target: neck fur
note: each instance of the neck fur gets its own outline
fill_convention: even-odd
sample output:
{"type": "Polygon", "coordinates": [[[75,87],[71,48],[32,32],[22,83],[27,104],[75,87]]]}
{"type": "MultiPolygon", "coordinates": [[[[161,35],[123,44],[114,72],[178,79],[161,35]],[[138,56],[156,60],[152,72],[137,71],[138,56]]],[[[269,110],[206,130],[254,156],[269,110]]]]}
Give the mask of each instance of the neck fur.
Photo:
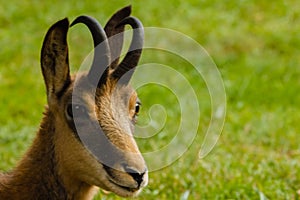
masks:
{"type": "Polygon", "coordinates": [[[33,143],[22,159],[14,170],[6,174],[0,174],[0,197],[4,199],[70,199],[91,199],[97,191],[97,188],[76,180],[73,180],[57,163],[57,156],[55,150],[55,144],[54,140],[56,132],[54,125],[52,125],[54,120],[50,112],[47,112],[41,124],[41,126],[33,143]],[[52,121],[52,123],[48,122],[52,121]]]}

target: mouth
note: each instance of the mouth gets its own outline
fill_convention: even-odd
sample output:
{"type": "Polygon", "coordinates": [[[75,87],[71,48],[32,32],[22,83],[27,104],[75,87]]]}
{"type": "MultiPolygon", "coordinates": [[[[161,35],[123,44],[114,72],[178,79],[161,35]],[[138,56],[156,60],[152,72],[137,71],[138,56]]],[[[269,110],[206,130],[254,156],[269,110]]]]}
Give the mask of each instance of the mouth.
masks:
{"type": "Polygon", "coordinates": [[[129,194],[134,195],[134,193],[137,193],[140,189],[140,187],[132,187],[126,186],[123,184],[117,183],[117,180],[116,182],[115,177],[112,172],[113,169],[109,168],[108,166],[104,166],[104,168],[107,174],[107,177],[106,175],[108,182],[109,180],[109,183],[113,184],[116,188],[126,193],[131,193],[129,194]]]}
{"type": "Polygon", "coordinates": [[[128,191],[126,192],[134,193],[138,191],[140,189],[138,188],[132,188],[124,186],[121,185],[112,180],[110,176],[108,176],[108,178],[109,182],[113,184],[119,188],[128,191]]]}

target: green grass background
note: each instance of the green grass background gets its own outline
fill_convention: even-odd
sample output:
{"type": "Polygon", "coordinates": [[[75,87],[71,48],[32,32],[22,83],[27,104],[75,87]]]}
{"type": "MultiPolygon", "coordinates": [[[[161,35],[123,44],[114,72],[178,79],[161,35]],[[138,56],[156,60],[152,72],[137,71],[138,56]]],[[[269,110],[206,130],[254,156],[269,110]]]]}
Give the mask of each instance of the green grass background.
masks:
{"type": "MultiPolygon", "coordinates": [[[[206,129],[210,119],[210,109],[209,96],[202,80],[196,87],[202,97],[199,103],[202,111],[198,135],[188,151],[176,162],[161,170],[150,173],[149,185],[137,199],[300,199],[300,121],[300,3],[295,0],[278,1],[256,0],[223,1],[209,0],[197,0],[123,1],[118,0],[104,1],[23,1],[0,1],[0,170],[7,171],[13,167],[30,144],[38,127],[46,101],[45,90],[39,64],[40,49],[45,32],[53,23],[62,18],[67,17],[71,20],[81,14],[91,15],[104,24],[113,12],[126,5],[133,4],[133,15],[138,17],[145,26],[164,27],[179,31],[193,38],[207,50],[219,68],[225,85],[227,96],[227,111],[226,122],[221,137],[213,151],[203,159],[199,160],[197,156],[206,129]]],[[[69,37],[70,49],[70,60],[74,72],[92,47],[89,32],[79,28],[70,31],[69,37]]],[[[177,105],[171,103],[167,93],[158,88],[149,86],[146,91],[141,91],[144,112],[147,112],[147,106],[157,102],[171,110],[176,110],[177,105]]],[[[183,73],[190,77],[192,83],[199,83],[198,78],[193,81],[193,71],[187,63],[170,60],[166,57],[164,61],[175,68],[184,69],[183,73]]],[[[148,142],[138,141],[143,151],[166,143],[172,137],[163,135],[148,142]]],[[[112,194],[107,195],[101,192],[95,199],[122,199],[112,194]]],[[[156,61],[157,54],[146,59],[156,61]]],[[[172,123],[166,131],[173,131],[172,123]]],[[[178,119],[174,114],[174,125],[178,119]]]]}

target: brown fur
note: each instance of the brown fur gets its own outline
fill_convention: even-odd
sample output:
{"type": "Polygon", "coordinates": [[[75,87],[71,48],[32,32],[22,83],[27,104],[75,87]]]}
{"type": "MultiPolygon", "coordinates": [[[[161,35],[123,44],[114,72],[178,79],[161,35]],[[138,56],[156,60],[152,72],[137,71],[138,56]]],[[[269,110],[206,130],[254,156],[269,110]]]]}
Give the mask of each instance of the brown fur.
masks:
{"type": "Polygon", "coordinates": [[[68,175],[58,173],[62,170],[57,157],[56,149],[54,139],[55,141],[55,127],[49,122],[54,120],[54,116],[48,111],[46,111],[45,116],[41,124],[41,127],[32,145],[23,158],[14,170],[6,174],[2,174],[0,177],[0,199],[13,199],[15,200],[22,199],[26,200],[31,199],[91,199],[91,195],[95,194],[96,189],[86,184],[82,183],[75,184],[77,180],[71,180],[67,181],[74,185],[68,185],[62,181],[74,177],[64,177],[68,175]]]}
{"type": "MultiPolygon", "coordinates": [[[[66,38],[69,22],[65,19],[58,22],[50,28],[45,38],[43,45],[41,59],[42,70],[47,91],[48,104],[38,132],[31,146],[16,167],[10,172],[0,175],[0,199],[27,200],[35,199],[42,200],[46,199],[84,200],[92,199],[100,187],[124,197],[136,196],[147,183],[148,178],[146,165],[133,137],[135,111],[135,104],[137,100],[136,92],[130,86],[117,84],[117,82],[109,77],[105,84],[95,90],[89,83],[87,73],[82,73],[72,77],[69,74],[68,48],[66,38]],[[85,107],[90,121],[99,123],[109,141],[116,147],[119,158],[108,165],[100,162],[92,152],[81,143],[75,130],[70,124],[67,112],[68,104],[75,102],[85,107]],[[75,87],[78,94],[72,94],[75,87]],[[96,101],[94,96],[96,91],[96,101]]],[[[87,135],[93,133],[93,127],[85,125],[84,129],[87,135]]],[[[101,152],[105,155],[109,152],[101,152]]]]}

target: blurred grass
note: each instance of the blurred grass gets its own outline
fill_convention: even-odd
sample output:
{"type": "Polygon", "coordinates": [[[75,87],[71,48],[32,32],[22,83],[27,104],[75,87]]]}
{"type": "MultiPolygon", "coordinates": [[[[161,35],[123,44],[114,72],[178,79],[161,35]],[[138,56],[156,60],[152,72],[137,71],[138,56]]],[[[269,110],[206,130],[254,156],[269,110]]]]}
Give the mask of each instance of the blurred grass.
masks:
{"type": "MultiPolygon", "coordinates": [[[[77,15],[87,14],[97,18],[102,25],[114,11],[128,4],[133,4],[133,15],[137,16],[147,26],[171,28],[189,35],[201,44],[213,58],[220,70],[226,87],[228,105],[226,123],[221,137],[215,149],[204,160],[198,160],[197,156],[203,137],[203,131],[207,128],[210,118],[210,108],[209,99],[204,82],[200,80],[200,84],[195,86],[201,96],[201,123],[198,136],[186,154],[170,166],[158,171],[150,173],[150,184],[137,199],[262,199],[262,195],[268,199],[300,199],[300,147],[299,138],[300,128],[299,124],[300,80],[300,4],[296,0],[276,1],[255,0],[225,1],[208,0],[169,1],[163,0],[158,3],[149,0],[139,1],[51,1],[46,2],[36,1],[20,1],[12,0],[8,2],[1,1],[0,10],[0,153],[0,170],[10,170],[30,143],[38,127],[46,100],[44,86],[39,64],[39,57],[42,41],[46,31],[53,23],[62,18],[67,17],[72,21],[77,15]]],[[[86,29],[70,30],[69,38],[70,48],[70,60],[75,72],[82,60],[90,50],[92,44],[86,29]]],[[[155,103],[160,103],[171,110],[176,110],[178,105],[170,104],[168,96],[158,88],[149,86],[146,91],[140,91],[143,102],[143,112],[147,112],[147,107],[155,103]]],[[[199,80],[193,80],[193,70],[184,62],[170,59],[165,61],[168,65],[183,71],[196,84],[199,80]]],[[[148,146],[141,146],[142,150],[165,143],[168,137],[150,139],[148,146]]],[[[122,199],[112,194],[106,195],[100,192],[97,199],[122,199]]],[[[156,56],[152,55],[148,60],[156,60],[156,56]]]]}

